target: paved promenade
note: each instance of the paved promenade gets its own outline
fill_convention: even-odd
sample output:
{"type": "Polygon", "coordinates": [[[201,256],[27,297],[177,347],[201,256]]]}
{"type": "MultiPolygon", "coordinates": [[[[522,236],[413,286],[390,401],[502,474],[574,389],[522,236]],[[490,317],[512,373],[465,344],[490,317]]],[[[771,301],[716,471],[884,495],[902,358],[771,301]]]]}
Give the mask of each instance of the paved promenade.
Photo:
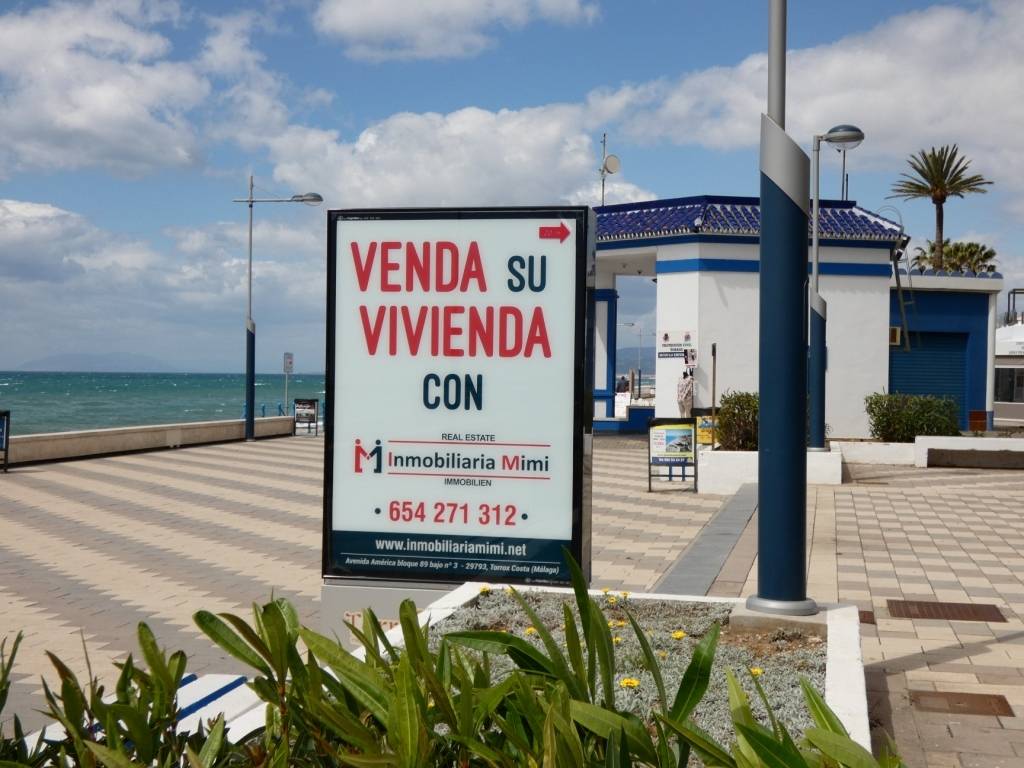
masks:
{"type": "MultiPolygon", "coordinates": [[[[322,439],[301,437],[26,467],[0,477],[0,637],[22,628],[26,633],[7,714],[18,712],[31,726],[40,724],[40,676],[54,677],[42,650],[53,651],[84,676],[83,637],[95,672],[111,681],[112,662],[135,650],[135,625],[146,620],[166,647],[186,650],[192,671],[235,671],[240,667],[214,650],[192,625],[191,615],[197,608],[241,613],[273,592],[293,600],[307,623],[318,622],[322,439]]],[[[809,591],[817,600],[856,602],[874,622],[861,628],[873,724],[892,732],[909,766],[1024,768],[1024,472],[851,466],[848,485],[811,488],[808,501],[809,591]],[[891,617],[889,600],[945,601],[997,605],[1006,622],[891,617]],[[990,701],[961,694],[1001,694],[1012,715],[990,701]]],[[[595,585],[640,591],[691,569],[710,571],[708,594],[745,596],[756,590],[756,518],[723,510],[724,497],[700,497],[663,486],[647,494],[644,441],[630,438],[598,438],[595,448],[593,565],[595,585]],[[720,533],[733,524],[733,545],[714,563],[701,532],[720,533]]]]}

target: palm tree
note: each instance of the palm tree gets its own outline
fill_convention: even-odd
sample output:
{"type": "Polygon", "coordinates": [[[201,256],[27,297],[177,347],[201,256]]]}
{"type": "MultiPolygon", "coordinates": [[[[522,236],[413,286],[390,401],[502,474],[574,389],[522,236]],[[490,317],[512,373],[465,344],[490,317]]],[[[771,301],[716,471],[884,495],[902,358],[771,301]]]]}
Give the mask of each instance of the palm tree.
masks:
{"type": "Polygon", "coordinates": [[[978,174],[966,175],[971,161],[958,155],[958,145],[933,147],[929,151],[921,150],[907,159],[914,174],[902,173],[902,178],[893,185],[890,197],[905,199],[930,198],[936,209],[935,253],[932,265],[935,269],[943,269],[943,205],[950,196],[961,197],[969,193],[986,193],[985,186],[993,183],[978,174]]]}
{"type": "MultiPolygon", "coordinates": [[[[943,268],[948,272],[980,272],[995,268],[996,250],[978,242],[950,242],[947,238],[943,243],[943,268]]],[[[916,247],[911,267],[922,272],[928,269],[937,269],[935,241],[927,240],[926,247],[916,247]]]]}

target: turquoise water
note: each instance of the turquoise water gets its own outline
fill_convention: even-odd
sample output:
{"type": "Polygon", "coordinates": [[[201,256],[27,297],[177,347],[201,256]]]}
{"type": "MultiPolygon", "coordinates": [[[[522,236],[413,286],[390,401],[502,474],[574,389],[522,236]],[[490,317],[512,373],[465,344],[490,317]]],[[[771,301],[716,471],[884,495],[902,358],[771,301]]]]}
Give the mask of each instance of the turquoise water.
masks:
{"type": "MultiPolygon", "coordinates": [[[[0,410],[11,410],[11,435],[17,435],[113,427],[242,418],[244,404],[244,374],[192,374],[0,372],[0,410]]],[[[267,374],[256,376],[256,415],[277,415],[279,404],[284,404],[284,374],[267,374]]],[[[324,376],[298,374],[289,377],[288,398],[324,398],[324,376]]]]}

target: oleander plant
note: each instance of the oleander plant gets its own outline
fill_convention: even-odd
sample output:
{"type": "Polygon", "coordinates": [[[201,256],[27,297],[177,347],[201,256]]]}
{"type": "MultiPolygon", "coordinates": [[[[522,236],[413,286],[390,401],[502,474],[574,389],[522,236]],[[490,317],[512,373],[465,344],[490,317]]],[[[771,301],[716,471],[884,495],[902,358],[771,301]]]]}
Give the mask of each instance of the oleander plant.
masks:
{"type": "MultiPolygon", "coordinates": [[[[46,738],[31,746],[17,717],[10,736],[0,731],[0,767],[56,765],[123,768],[138,766],[205,768],[232,766],[279,768],[286,766],[420,767],[649,766],[679,768],[690,763],[729,768],[896,768],[903,763],[891,752],[877,759],[854,741],[814,687],[802,679],[802,694],[813,726],[795,739],[771,708],[755,670],[747,672],[768,716],[758,718],[735,674],[727,674],[733,741],[721,745],[690,717],[708,690],[719,634],[717,624],[697,643],[678,687],[667,689],[651,644],[631,612],[626,614],[642,652],[642,662],[657,688],[657,705],[648,720],[615,708],[615,643],[600,602],[589,595],[579,568],[572,562],[574,596],[563,604],[564,629],[557,639],[521,594],[511,592],[531,622],[539,644],[502,630],[451,631],[432,643],[429,628],[420,626],[415,605],[407,600],[400,608],[401,642],[390,641],[373,611],[365,611],[362,628],[347,626],[362,645],[361,659],[338,642],[302,625],[292,605],[282,598],[254,608],[251,622],[230,614],[195,613],[196,624],[217,646],[252,669],[251,688],[266,705],[263,726],[233,743],[226,738],[222,716],[192,734],[180,733],[176,692],[186,670],[186,656],[161,650],[146,624],[139,624],[138,635],[145,671],[128,656],[109,695],[91,674],[83,685],[63,662],[51,655],[57,679],[44,689],[48,715],[60,729],[48,728],[46,738]],[[496,655],[512,661],[512,670],[499,676],[491,668],[496,655]]],[[[7,696],[20,636],[0,646],[0,715],[7,696]]]]}

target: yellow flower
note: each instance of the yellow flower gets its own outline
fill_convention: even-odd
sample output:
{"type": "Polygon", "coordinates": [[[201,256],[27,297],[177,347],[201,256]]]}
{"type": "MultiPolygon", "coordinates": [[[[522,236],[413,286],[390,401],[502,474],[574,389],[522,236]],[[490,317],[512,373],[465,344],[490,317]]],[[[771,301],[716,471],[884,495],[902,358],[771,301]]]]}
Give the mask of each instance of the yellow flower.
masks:
{"type": "Polygon", "coordinates": [[[626,591],[624,591],[620,593],[622,598],[626,599],[630,596],[630,592],[626,591]]]}
{"type": "Polygon", "coordinates": [[[528,626],[525,630],[525,634],[528,635],[533,635],[537,634],[537,632],[536,628],[532,626],[528,626]]]}
{"type": "Polygon", "coordinates": [[[660,650],[656,652],[660,659],[666,659],[668,655],[667,651],[662,650],[660,650]]]}
{"type": "Polygon", "coordinates": [[[614,628],[616,624],[617,623],[613,620],[608,620],[607,624],[609,628],[614,628]]]}
{"type": "Polygon", "coordinates": [[[610,590],[608,587],[605,587],[601,589],[602,593],[606,595],[609,594],[610,590]]]}
{"type": "Polygon", "coordinates": [[[608,604],[611,605],[615,605],[617,601],[616,597],[610,595],[607,599],[608,604]]]}
{"type": "Polygon", "coordinates": [[[640,683],[639,679],[633,678],[623,678],[620,682],[620,687],[627,688],[635,688],[639,687],[640,683]]]}
{"type": "Polygon", "coordinates": [[[484,594],[488,594],[491,592],[491,588],[489,585],[485,584],[480,587],[479,593],[484,594]]]}
{"type": "Polygon", "coordinates": [[[623,628],[627,626],[627,622],[624,620],[615,620],[615,626],[619,628],[623,628]]]}
{"type": "Polygon", "coordinates": [[[686,637],[687,633],[682,630],[677,630],[672,632],[671,637],[676,640],[680,640],[686,637]]]}
{"type": "Polygon", "coordinates": [[[510,586],[507,586],[504,590],[506,594],[512,595],[514,593],[514,589],[510,586]]]}
{"type": "Polygon", "coordinates": [[[757,667],[753,667],[748,671],[755,677],[762,676],[764,672],[763,668],[757,667]]]}
{"type": "Polygon", "coordinates": [[[617,645],[621,643],[622,642],[622,638],[618,636],[614,636],[616,637],[613,637],[613,643],[617,645]]]}

